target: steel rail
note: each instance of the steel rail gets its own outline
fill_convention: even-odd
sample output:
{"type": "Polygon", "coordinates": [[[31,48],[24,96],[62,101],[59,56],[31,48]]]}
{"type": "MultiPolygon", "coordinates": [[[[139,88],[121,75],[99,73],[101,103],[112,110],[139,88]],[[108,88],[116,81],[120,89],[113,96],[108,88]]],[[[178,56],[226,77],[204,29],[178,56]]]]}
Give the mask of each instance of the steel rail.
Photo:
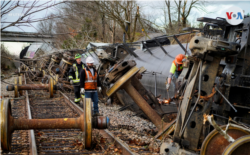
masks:
{"type": "MultiPolygon", "coordinates": [[[[30,150],[29,154],[32,155],[36,155],[38,154],[37,151],[36,143],[35,138],[34,130],[29,130],[29,136],[30,150]]],[[[30,105],[29,99],[28,90],[26,90],[26,104],[28,119],[32,119],[30,105]]],[[[24,82],[26,85],[26,80],[25,75],[23,75],[24,82]]]]}
{"type": "Polygon", "coordinates": [[[110,142],[112,142],[113,139],[116,143],[115,144],[119,146],[121,149],[122,147],[122,155],[139,155],[136,153],[131,151],[128,145],[121,140],[122,139],[117,138],[107,129],[103,130],[101,130],[100,133],[104,136],[108,136],[106,137],[111,138],[110,142]]]}
{"type": "Polygon", "coordinates": [[[70,99],[68,96],[61,91],[59,89],[59,93],[67,100],[65,100],[68,105],[73,109],[80,115],[83,113],[83,109],[78,106],[71,100],[70,99]]]}
{"type": "MultiPolygon", "coordinates": [[[[115,137],[109,130],[105,129],[106,130],[100,130],[100,134],[104,137],[107,138],[109,142],[114,142],[114,140],[116,145],[118,145],[121,149],[122,147],[122,155],[139,155],[136,153],[131,151],[128,145],[125,143],[120,139],[115,137]]],[[[79,114],[82,114],[83,113],[83,109],[77,105],[71,100],[70,99],[68,96],[61,91],[59,89],[59,93],[67,100],[65,100],[67,104],[79,114]]]]}

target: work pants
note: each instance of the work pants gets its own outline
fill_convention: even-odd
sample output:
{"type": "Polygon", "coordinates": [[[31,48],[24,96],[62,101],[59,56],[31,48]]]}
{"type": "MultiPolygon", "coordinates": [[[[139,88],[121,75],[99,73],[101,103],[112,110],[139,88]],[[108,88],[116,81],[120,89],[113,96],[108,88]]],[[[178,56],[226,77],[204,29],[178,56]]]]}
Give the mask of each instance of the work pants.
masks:
{"type": "Polygon", "coordinates": [[[94,104],[94,114],[97,113],[99,113],[98,104],[98,92],[97,91],[93,92],[91,92],[85,91],[85,98],[91,98],[91,99],[94,104]]]}
{"type": "Polygon", "coordinates": [[[74,83],[74,91],[75,97],[74,101],[75,103],[79,104],[81,99],[80,90],[80,83],[74,83]]]}
{"type": "Polygon", "coordinates": [[[182,71],[175,71],[174,76],[176,79],[177,80],[182,71]]]}
{"type": "Polygon", "coordinates": [[[174,76],[172,78],[172,83],[174,86],[174,95],[176,95],[178,88],[179,90],[180,85],[181,84],[177,82],[179,81],[177,80],[182,71],[175,71],[174,76]]]}

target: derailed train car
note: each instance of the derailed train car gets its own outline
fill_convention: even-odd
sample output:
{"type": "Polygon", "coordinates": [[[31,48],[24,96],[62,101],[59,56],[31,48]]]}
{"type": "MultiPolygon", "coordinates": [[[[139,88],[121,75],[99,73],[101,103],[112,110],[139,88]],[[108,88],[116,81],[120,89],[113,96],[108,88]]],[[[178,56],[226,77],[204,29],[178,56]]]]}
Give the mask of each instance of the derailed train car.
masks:
{"type": "Polygon", "coordinates": [[[163,133],[170,134],[173,139],[161,145],[161,153],[188,154],[244,154],[249,153],[249,137],[246,137],[250,134],[249,125],[249,89],[250,71],[249,28],[250,18],[246,17],[241,25],[235,26],[231,26],[222,18],[213,19],[207,18],[198,18],[198,21],[205,22],[205,26],[191,40],[189,44],[180,44],[176,35],[170,36],[163,36],[129,46],[128,44],[100,45],[94,45],[84,52],[84,57],[90,55],[96,58],[96,63],[104,88],[103,95],[108,94],[108,96],[115,94],[124,106],[121,110],[127,108],[134,110],[140,115],[148,116],[152,122],[158,124],[158,130],[160,125],[159,119],[165,115],[171,113],[177,113],[178,107],[178,115],[176,121],[173,121],[174,117],[166,121],[171,123],[165,124],[163,133]],[[169,93],[165,88],[165,84],[171,64],[175,56],[181,53],[190,55],[179,78],[172,84],[169,93]],[[117,86],[116,82],[123,78],[125,75],[128,80],[133,77],[132,83],[136,89],[130,89],[142,96],[139,101],[132,93],[127,94],[129,89],[126,87],[125,92],[119,88],[124,89],[121,84],[117,86]],[[145,108],[138,106],[138,101],[143,102],[146,109],[154,109],[153,113],[144,112],[145,108]],[[173,37],[180,45],[169,45],[168,37],[173,37]],[[173,101],[164,106],[159,104],[170,98],[173,101]],[[131,76],[126,74],[132,72],[131,76]],[[224,126],[219,127],[218,124],[224,126]],[[137,79],[134,78],[135,74],[137,79]]]}
{"type": "MultiPolygon", "coordinates": [[[[144,67],[145,71],[141,72],[142,77],[141,81],[148,91],[152,92],[154,96],[158,96],[159,102],[164,102],[164,99],[167,99],[169,95],[174,95],[174,85],[170,87],[173,87],[169,93],[166,92],[165,84],[169,71],[172,62],[177,54],[183,54],[187,51],[182,47],[186,46],[185,44],[181,46],[177,44],[178,45],[169,45],[170,41],[167,36],[161,36],[149,40],[138,42],[130,44],[119,44],[99,46],[94,46],[97,56],[98,54],[100,64],[98,68],[99,74],[101,78],[105,76],[116,62],[123,60],[125,61],[130,60],[135,60],[138,67],[144,67]],[[103,51],[98,51],[98,49],[103,49],[103,51]]],[[[121,110],[128,108],[134,111],[139,115],[142,115],[146,117],[140,109],[128,95],[122,89],[115,93],[119,100],[124,106],[121,110]]],[[[162,106],[163,111],[161,111],[161,115],[164,115],[164,113],[176,113],[177,111],[176,107],[174,104],[167,107],[162,106]]],[[[103,81],[103,86],[105,86],[105,81],[103,81]]],[[[104,91],[103,94],[107,94],[104,91]]],[[[191,34],[189,33],[183,33],[186,34],[191,34]]],[[[105,87],[103,90],[106,91],[105,87]]]]}
{"type": "MultiPolygon", "coordinates": [[[[138,78],[147,90],[155,93],[155,97],[161,95],[166,98],[165,82],[171,63],[176,55],[184,52],[191,53],[184,65],[184,69],[171,90],[170,94],[173,98],[174,105],[179,105],[176,123],[169,123],[166,132],[173,128],[175,132],[169,132],[166,134],[172,134],[173,139],[161,145],[161,153],[188,154],[248,154],[250,142],[249,117],[249,112],[250,106],[249,102],[250,60],[249,39],[250,18],[246,16],[242,23],[236,26],[228,25],[225,19],[221,18],[212,19],[203,17],[196,20],[206,23],[203,29],[192,38],[188,46],[190,51],[186,50],[183,45],[160,46],[161,50],[157,49],[147,48],[147,51],[139,50],[131,51],[127,50],[128,54],[122,59],[125,60],[110,67],[104,80],[104,83],[111,84],[106,94],[119,93],[118,89],[123,89],[128,93],[130,90],[136,93],[131,86],[128,81],[140,72],[144,76],[138,78]],[[120,68],[124,70],[124,73],[119,72],[120,68]],[[136,70],[135,65],[140,68],[136,70]]],[[[149,118],[154,122],[152,115],[141,106],[134,94],[129,93],[133,100],[129,100],[123,91],[121,101],[129,106],[133,105],[134,100],[149,118]]],[[[135,77],[131,82],[141,96],[140,90],[136,88],[135,77]]],[[[160,114],[165,111],[158,111],[155,105],[157,113],[160,114]]],[[[138,96],[141,101],[147,98],[138,96]]]]}

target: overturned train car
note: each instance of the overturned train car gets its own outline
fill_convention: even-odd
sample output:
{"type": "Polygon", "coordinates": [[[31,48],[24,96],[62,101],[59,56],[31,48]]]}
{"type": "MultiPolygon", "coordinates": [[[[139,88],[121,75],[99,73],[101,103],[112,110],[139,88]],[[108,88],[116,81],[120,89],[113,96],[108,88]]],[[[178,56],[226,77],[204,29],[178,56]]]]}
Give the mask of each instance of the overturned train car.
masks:
{"type": "MultiPolygon", "coordinates": [[[[138,50],[131,51],[125,47],[124,48],[128,54],[122,58],[125,61],[133,60],[138,68],[145,67],[140,69],[142,76],[141,82],[147,90],[154,93],[155,97],[159,97],[167,98],[168,94],[165,88],[166,77],[168,76],[169,69],[174,57],[178,54],[186,52],[191,54],[188,59],[180,76],[171,87],[170,96],[173,97],[173,105],[178,106],[178,115],[174,126],[175,130],[171,133],[173,138],[169,141],[163,144],[161,148],[161,153],[173,152],[177,154],[249,154],[250,134],[249,126],[250,116],[249,112],[250,106],[249,102],[250,60],[249,38],[250,18],[246,17],[240,25],[234,26],[227,24],[226,20],[222,18],[212,19],[203,17],[196,20],[206,23],[203,29],[193,37],[188,45],[189,49],[185,49],[183,44],[175,45],[162,46],[154,48],[146,48],[148,51],[138,50]]],[[[117,91],[117,96],[121,95],[120,101],[128,107],[133,106],[133,100],[126,96],[126,93],[117,91]]],[[[115,70],[120,63],[113,66],[108,66],[106,74],[117,72],[115,70]]],[[[172,112],[170,106],[166,106],[166,110],[160,106],[164,113],[172,112]]],[[[113,89],[111,84],[109,91],[113,89]]],[[[161,111],[157,111],[159,115],[161,111]]]]}

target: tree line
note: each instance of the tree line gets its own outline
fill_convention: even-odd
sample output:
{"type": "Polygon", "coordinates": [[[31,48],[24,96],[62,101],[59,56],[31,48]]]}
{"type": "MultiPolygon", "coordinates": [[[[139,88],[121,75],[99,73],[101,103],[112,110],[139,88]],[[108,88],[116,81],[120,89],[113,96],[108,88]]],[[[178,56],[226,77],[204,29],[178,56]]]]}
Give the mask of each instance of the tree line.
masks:
{"type": "MultiPolygon", "coordinates": [[[[99,1],[51,1],[42,3],[37,1],[1,1],[2,7],[1,17],[2,17],[1,21],[3,25],[1,31],[3,31],[7,28],[14,26],[18,27],[23,26],[32,26],[32,23],[39,22],[36,28],[39,33],[44,34],[53,34],[56,38],[56,46],[59,48],[71,49],[78,48],[85,48],[89,42],[96,42],[119,43],[126,41],[127,42],[133,42],[137,40],[142,36],[146,36],[150,33],[160,33],[169,35],[181,32],[183,27],[191,26],[188,18],[193,9],[205,11],[205,1],[201,0],[193,0],[189,1],[185,0],[169,0],[161,1],[162,5],[162,17],[165,19],[160,23],[156,21],[159,17],[147,15],[147,10],[143,9],[145,6],[141,1],[109,1],[101,0],[99,1]],[[23,15],[14,22],[8,22],[7,14],[18,8],[23,8],[23,15]],[[42,18],[32,18],[32,14],[42,11],[51,8],[55,10],[51,13],[42,18]]],[[[153,0],[151,4],[155,3],[153,0]]]]}

